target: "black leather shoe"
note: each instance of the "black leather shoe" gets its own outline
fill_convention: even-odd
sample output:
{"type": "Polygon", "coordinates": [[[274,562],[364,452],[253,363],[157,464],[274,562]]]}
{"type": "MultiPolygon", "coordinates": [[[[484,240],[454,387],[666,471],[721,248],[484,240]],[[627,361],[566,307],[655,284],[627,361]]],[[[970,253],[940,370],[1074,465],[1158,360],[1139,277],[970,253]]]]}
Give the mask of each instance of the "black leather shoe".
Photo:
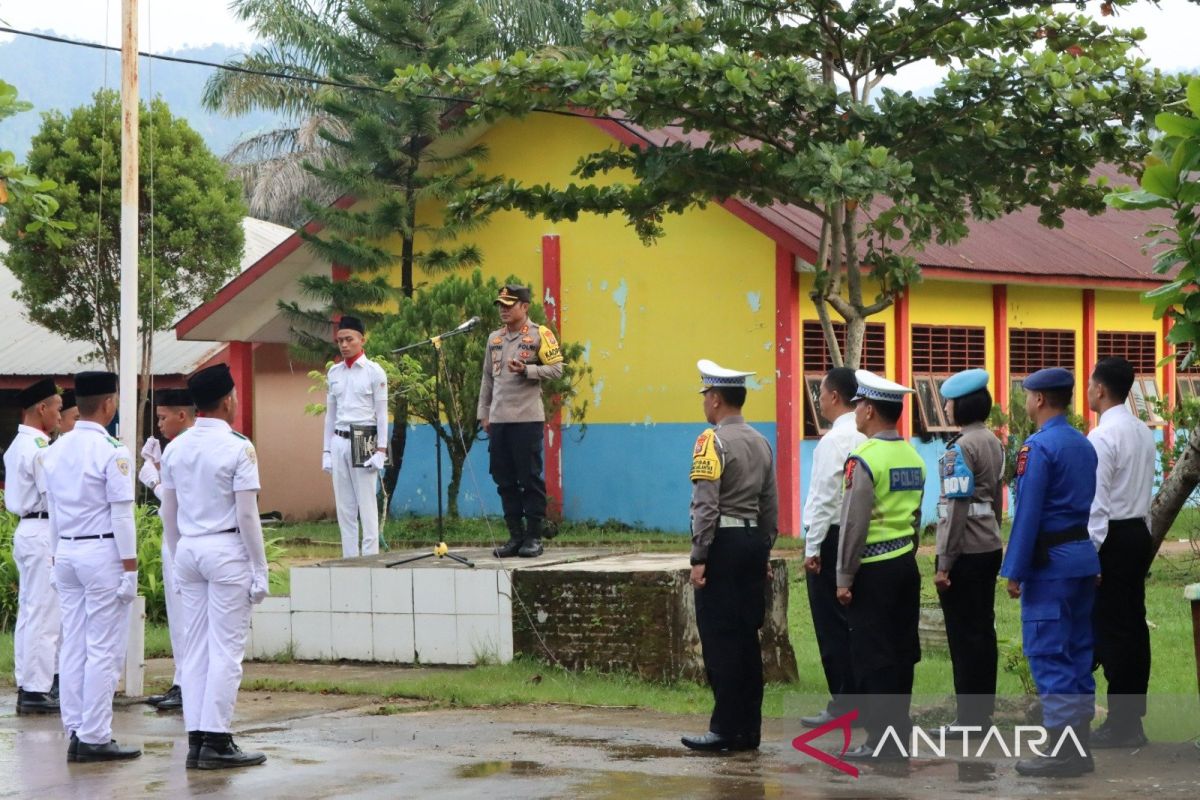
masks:
{"type": "Polygon", "coordinates": [[[54,675],[52,686],[50,690],[49,695],[53,700],[58,701],[59,699],[59,686],[60,688],[59,673],[54,675]]]}
{"type": "Polygon", "coordinates": [[[154,704],[160,711],[180,710],[183,706],[181,688],[177,685],[173,685],[166,694],[164,694],[158,702],[154,704]]]}
{"type": "Polygon", "coordinates": [[[807,728],[818,728],[832,721],[837,718],[826,709],[815,715],[802,717],[800,719],[801,725],[807,728]]]}
{"type": "Polygon", "coordinates": [[[47,692],[31,692],[23,690],[18,690],[18,697],[16,708],[18,714],[48,714],[57,713],[61,710],[58,701],[47,692]]]}
{"type": "Polygon", "coordinates": [[[79,741],[75,732],[71,732],[67,753],[67,762],[75,762],[77,761],[79,741]]]}
{"type": "Polygon", "coordinates": [[[203,744],[204,732],[200,731],[188,731],[188,741],[189,747],[186,759],[185,766],[188,769],[194,769],[198,768],[199,755],[203,744]]]}
{"type": "Polygon", "coordinates": [[[735,737],[727,737],[710,731],[700,736],[685,736],[680,739],[684,746],[692,750],[706,752],[726,752],[746,749],[745,742],[735,737]]]}
{"type": "Polygon", "coordinates": [[[1064,737],[1064,728],[1047,728],[1047,742],[1049,747],[1057,747],[1057,753],[1023,759],[1016,763],[1017,774],[1027,777],[1051,778],[1060,777],[1079,777],[1094,771],[1094,763],[1089,754],[1087,741],[1090,732],[1086,723],[1076,728],[1084,753],[1078,751],[1070,737],[1064,737]]]}
{"type": "Polygon", "coordinates": [[[874,761],[874,762],[907,760],[908,757],[893,746],[884,747],[876,754],[876,746],[869,743],[864,743],[848,750],[841,757],[846,760],[853,761],[874,761]]]}
{"type": "Polygon", "coordinates": [[[522,539],[510,538],[506,544],[493,550],[493,556],[497,558],[508,558],[517,556],[521,550],[522,544],[522,539]]]}
{"type": "Polygon", "coordinates": [[[204,770],[238,768],[263,764],[266,760],[266,755],[258,752],[243,752],[233,741],[231,734],[206,732],[203,739],[203,744],[198,755],[197,768],[204,770]]]}
{"type": "Polygon", "coordinates": [[[519,556],[523,558],[528,558],[537,557],[543,554],[544,550],[540,539],[536,538],[531,538],[525,540],[519,549],[519,556]]]}
{"type": "Polygon", "coordinates": [[[77,747],[76,761],[80,763],[125,760],[134,759],[140,757],[142,753],[139,749],[121,747],[113,740],[105,744],[95,745],[79,741],[77,747]]]}
{"type": "Polygon", "coordinates": [[[1089,746],[1098,749],[1136,749],[1144,746],[1149,742],[1139,721],[1135,726],[1126,726],[1118,727],[1105,724],[1091,733],[1089,746]]]}

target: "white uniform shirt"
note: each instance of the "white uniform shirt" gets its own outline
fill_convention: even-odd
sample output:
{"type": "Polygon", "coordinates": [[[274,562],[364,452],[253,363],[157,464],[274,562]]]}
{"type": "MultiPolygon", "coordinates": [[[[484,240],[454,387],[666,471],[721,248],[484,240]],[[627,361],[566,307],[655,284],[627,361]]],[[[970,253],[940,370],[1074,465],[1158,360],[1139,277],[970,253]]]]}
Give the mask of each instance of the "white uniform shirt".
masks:
{"type": "Polygon", "coordinates": [[[45,488],[42,461],[49,445],[49,439],[42,430],[21,424],[16,435],[3,456],[5,468],[5,505],[10,512],[19,516],[47,511],[44,495],[45,488]]]}
{"type": "MultiPolygon", "coordinates": [[[[114,532],[110,504],[134,502],[133,460],[127,448],[118,440],[109,436],[105,428],[95,422],[80,420],[72,431],[65,434],[48,450],[43,460],[49,509],[55,530],[60,538],[96,535],[114,532]]],[[[136,558],[136,542],[117,541],[121,558],[136,558]]]]}
{"type": "Polygon", "coordinates": [[[853,411],[841,415],[834,421],[830,431],[818,443],[814,453],[807,500],[803,512],[803,518],[806,526],[805,557],[817,556],[830,527],[839,520],[841,511],[845,462],[856,447],[866,441],[867,437],[857,430],[853,411]]]}
{"type": "Polygon", "coordinates": [[[222,420],[200,416],[192,427],[171,441],[163,452],[161,468],[161,488],[175,490],[178,500],[177,520],[180,536],[197,536],[233,531],[238,527],[236,515],[236,492],[257,491],[261,488],[254,445],[222,420]]]}
{"type": "Polygon", "coordinates": [[[360,355],[349,368],[344,362],[335,363],[330,369],[327,376],[329,388],[327,399],[324,450],[329,451],[334,429],[347,431],[351,425],[375,425],[378,432],[378,447],[386,446],[388,427],[388,396],[386,375],[383,369],[364,355],[360,355]]]}
{"type": "Polygon", "coordinates": [[[1154,436],[1147,425],[1132,414],[1126,405],[1122,404],[1109,409],[1101,415],[1097,426],[1087,434],[1097,454],[1097,471],[1096,490],[1088,524],[1089,536],[1098,550],[1106,538],[1110,521],[1145,518],[1148,526],[1155,470],[1156,450],[1154,436]]]}

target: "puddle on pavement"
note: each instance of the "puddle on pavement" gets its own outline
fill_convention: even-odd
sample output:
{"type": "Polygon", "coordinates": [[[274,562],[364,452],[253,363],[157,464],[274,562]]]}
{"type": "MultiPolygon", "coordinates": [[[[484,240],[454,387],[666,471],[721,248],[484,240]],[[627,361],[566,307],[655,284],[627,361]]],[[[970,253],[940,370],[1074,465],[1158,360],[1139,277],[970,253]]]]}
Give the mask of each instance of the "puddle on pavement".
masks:
{"type": "Polygon", "coordinates": [[[515,734],[539,739],[564,746],[579,747],[594,750],[603,750],[609,758],[619,761],[636,762],[667,758],[677,758],[686,755],[686,751],[679,748],[639,743],[624,743],[607,739],[595,739],[583,737],[573,737],[545,731],[516,731],[515,734]]]}
{"type": "Polygon", "coordinates": [[[538,762],[517,760],[515,761],[488,761],[465,765],[456,769],[456,777],[469,779],[493,777],[499,775],[510,775],[522,777],[546,777],[561,774],[560,770],[548,768],[538,762]]]}

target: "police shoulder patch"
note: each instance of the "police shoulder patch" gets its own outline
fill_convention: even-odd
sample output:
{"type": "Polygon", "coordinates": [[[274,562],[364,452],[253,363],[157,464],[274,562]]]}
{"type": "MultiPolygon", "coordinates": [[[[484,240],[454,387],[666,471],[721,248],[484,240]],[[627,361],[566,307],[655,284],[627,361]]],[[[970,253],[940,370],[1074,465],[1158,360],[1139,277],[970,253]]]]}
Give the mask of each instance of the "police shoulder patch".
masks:
{"type": "Polygon", "coordinates": [[[847,459],[844,466],[844,488],[848,489],[852,488],[854,476],[857,470],[857,465],[861,462],[856,458],[852,457],[847,459]]]}
{"type": "Polygon", "coordinates": [[[257,460],[255,448],[251,443],[246,446],[245,453],[247,458],[251,464],[257,464],[257,460]]]}
{"type": "Polygon", "coordinates": [[[693,458],[690,476],[690,480],[716,480],[720,478],[722,471],[722,466],[716,445],[716,434],[712,429],[708,429],[697,438],[693,452],[693,458]]]}
{"type": "Polygon", "coordinates": [[[130,460],[123,458],[118,458],[116,461],[116,466],[123,476],[129,476],[131,468],[130,460]]]}
{"type": "Polygon", "coordinates": [[[35,440],[35,443],[38,448],[45,448],[49,446],[49,442],[44,438],[38,436],[35,440]]]}
{"type": "Polygon", "coordinates": [[[539,325],[538,329],[539,335],[541,340],[538,353],[539,359],[543,364],[551,365],[559,363],[564,360],[560,347],[553,333],[547,326],[539,325]]]}
{"type": "Polygon", "coordinates": [[[1020,449],[1017,456],[1016,465],[1016,474],[1018,477],[1024,475],[1027,468],[1028,457],[1031,449],[1030,445],[1024,444],[1020,449]]]}

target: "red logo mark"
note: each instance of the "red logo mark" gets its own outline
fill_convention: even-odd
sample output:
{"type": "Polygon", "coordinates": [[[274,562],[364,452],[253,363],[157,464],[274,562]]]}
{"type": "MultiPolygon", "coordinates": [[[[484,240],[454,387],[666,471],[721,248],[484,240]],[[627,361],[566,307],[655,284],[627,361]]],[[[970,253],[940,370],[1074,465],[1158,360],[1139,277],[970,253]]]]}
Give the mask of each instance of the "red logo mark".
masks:
{"type": "Polygon", "coordinates": [[[852,724],[859,717],[858,709],[849,712],[821,726],[811,730],[795,738],[792,742],[793,748],[855,778],[860,777],[858,768],[842,760],[839,756],[844,756],[849,748],[852,734],[852,724]],[[836,756],[817,749],[808,743],[833,730],[841,730],[843,734],[843,742],[841,752],[836,756]]]}

